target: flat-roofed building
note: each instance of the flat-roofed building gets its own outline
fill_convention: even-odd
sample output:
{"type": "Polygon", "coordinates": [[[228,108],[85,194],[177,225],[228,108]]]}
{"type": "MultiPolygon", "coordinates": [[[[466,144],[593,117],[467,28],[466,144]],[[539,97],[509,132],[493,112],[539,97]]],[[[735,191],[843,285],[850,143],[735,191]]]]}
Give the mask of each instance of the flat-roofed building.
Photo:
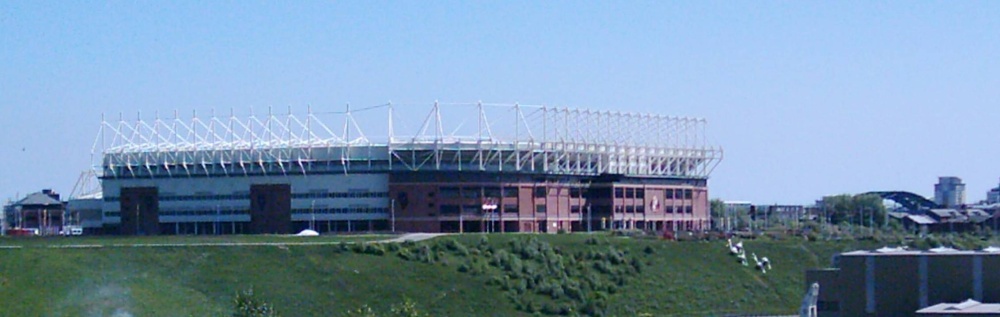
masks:
{"type": "Polygon", "coordinates": [[[940,303],[960,303],[969,299],[981,302],[1000,302],[1000,255],[1000,249],[990,248],[979,251],[963,251],[947,248],[938,248],[925,251],[908,250],[897,248],[883,248],[878,250],[846,252],[834,257],[832,268],[810,270],[806,272],[806,285],[819,282],[821,291],[817,303],[819,316],[916,316],[918,310],[940,303]]]}

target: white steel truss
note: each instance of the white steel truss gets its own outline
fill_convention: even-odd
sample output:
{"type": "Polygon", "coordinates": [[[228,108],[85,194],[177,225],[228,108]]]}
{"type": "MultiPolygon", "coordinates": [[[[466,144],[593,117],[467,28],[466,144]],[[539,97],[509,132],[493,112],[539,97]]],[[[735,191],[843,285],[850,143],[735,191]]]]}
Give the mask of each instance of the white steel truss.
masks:
{"type": "Polygon", "coordinates": [[[630,176],[696,178],[707,178],[722,158],[723,149],[708,144],[705,137],[706,121],[701,119],[612,111],[512,104],[434,104],[387,104],[353,110],[348,106],[345,111],[313,112],[310,107],[305,115],[275,114],[269,109],[266,115],[236,116],[234,110],[224,117],[212,114],[203,118],[194,113],[189,117],[182,117],[175,112],[171,118],[161,118],[157,113],[151,121],[139,115],[132,121],[120,115],[117,121],[103,120],[94,148],[101,154],[103,177],[160,177],[268,174],[368,171],[421,171],[425,170],[511,172],[568,175],[620,174],[630,176]],[[371,131],[386,131],[384,136],[370,140],[362,126],[371,131]],[[340,123],[336,127],[323,121],[340,123]]]}

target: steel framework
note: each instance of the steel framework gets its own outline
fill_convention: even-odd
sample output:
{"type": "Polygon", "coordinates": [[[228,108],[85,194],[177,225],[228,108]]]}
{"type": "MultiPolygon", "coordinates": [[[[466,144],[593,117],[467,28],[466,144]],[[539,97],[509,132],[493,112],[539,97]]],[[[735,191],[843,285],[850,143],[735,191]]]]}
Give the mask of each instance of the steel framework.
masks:
{"type": "Polygon", "coordinates": [[[705,137],[706,121],[702,119],[612,111],[512,104],[434,104],[387,104],[359,109],[348,107],[343,111],[315,112],[308,108],[306,114],[274,114],[270,108],[266,115],[237,116],[233,110],[224,117],[213,112],[205,119],[194,113],[189,117],[182,117],[175,111],[171,119],[158,116],[145,121],[139,113],[132,121],[121,115],[114,121],[103,120],[92,153],[100,153],[103,177],[167,177],[203,175],[285,174],[339,171],[347,173],[355,169],[394,171],[436,170],[514,172],[572,175],[620,174],[632,176],[692,178],[707,178],[723,157],[723,149],[708,144],[705,137]],[[385,136],[369,138],[362,126],[371,131],[385,131],[385,136]],[[323,122],[341,123],[334,127],[323,122]]]}

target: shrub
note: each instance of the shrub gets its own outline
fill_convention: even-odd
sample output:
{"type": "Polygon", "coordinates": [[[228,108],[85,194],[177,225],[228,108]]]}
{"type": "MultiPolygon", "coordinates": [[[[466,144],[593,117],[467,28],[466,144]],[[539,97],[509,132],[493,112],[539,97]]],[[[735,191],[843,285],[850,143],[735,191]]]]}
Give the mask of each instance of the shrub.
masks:
{"type": "Polygon", "coordinates": [[[644,248],[643,252],[649,255],[650,255],[655,253],[655,249],[650,245],[648,245],[644,248]]]}
{"type": "Polygon", "coordinates": [[[254,294],[253,287],[238,293],[237,294],[234,301],[235,311],[232,316],[235,317],[277,317],[279,315],[273,306],[254,294]]]}
{"type": "Polygon", "coordinates": [[[385,254],[386,252],[382,244],[370,243],[364,245],[363,249],[363,253],[366,254],[381,256],[385,254]]]}
{"type": "Polygon", "coordinates": [[[360,307],[355,309],[349,310],[343,315],[346,317],[376,317],[376,315],[372,309],[366,304],[360,307]]]}
{"type": "Polygon", "coordinates": [[[409,261],[413,260],[415,259],[414,255],[410,250],[410,249],[403,248],[398,252],[398,256],[403,259],[409,261]]]}
{"type": "Polygon", "coordinates": [[[386,249],[387,249],[388,252],[393,252],[393,253],[397,252],[401,249],[400,244],[396,243],[389,243],[386,249]]]}
{"type": "Polygon", "coordinates": [[[390,312],[392,316],[401,317],[422,317],[429,316],[428,314],[420,312],[416,307],[416,303],[411,300],[405,297],[403,303],[392,305],[390,312]]]}

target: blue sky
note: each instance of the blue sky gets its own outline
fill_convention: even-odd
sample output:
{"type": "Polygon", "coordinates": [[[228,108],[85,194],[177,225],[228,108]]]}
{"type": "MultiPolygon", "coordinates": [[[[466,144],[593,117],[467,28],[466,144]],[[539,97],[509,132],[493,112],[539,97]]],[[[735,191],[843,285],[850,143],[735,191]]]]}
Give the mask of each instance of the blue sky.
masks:
{"type": "Polygon", "coordinates": [[[401,100],[551,104],[708,118],[710,140],[726,149],[725,159],[709,181],[712,197],[767,203],[808,203],[822,195],[896,189],[931,195],[938,175],[955,175],[966,180],[969,200],[979,200],[1000,181],[1000,124],[1000,2],[809,2],[805,1],[771,2],[450,1],[350,2],[179,2],[0,1],[0,180],[0,198],[50,187],[68,194],[79,173],[91,165],[91,147],[103,113],[161,113],[277,107],[340,109],[347,103],[363,106],[401,100]]]}

